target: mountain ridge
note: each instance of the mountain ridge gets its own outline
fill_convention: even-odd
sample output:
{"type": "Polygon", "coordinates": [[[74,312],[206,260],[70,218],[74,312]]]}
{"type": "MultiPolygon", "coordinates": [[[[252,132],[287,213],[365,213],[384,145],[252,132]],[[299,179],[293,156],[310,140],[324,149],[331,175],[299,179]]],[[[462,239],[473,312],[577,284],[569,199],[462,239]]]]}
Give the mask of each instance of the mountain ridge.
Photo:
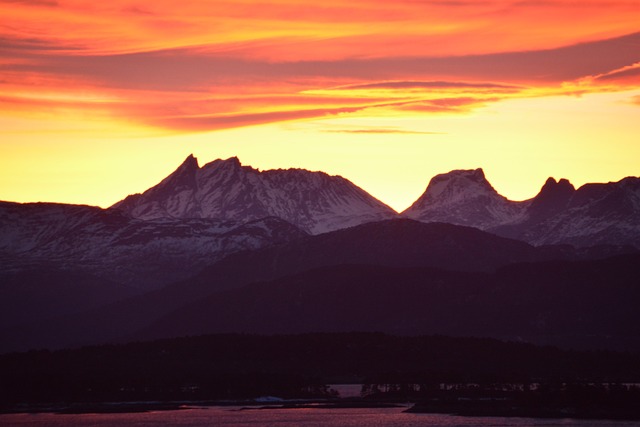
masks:
{"type": "Polygon", "coordinates": [[[322,172],[313,172],[302,169],[279,169],[262,171],[241,164],[238,158],[218,159],[199,167],[197,160],[191,154],[174,172],[155,186],[140,194],[132,195],[113,205],[110,209],[118,209],[133,217],[141,219],[176,218],[207,218],[227,220],[241,218],[248,220],[271,216],[276,216],[312,234],[317,234],[363,223],[392,218],[398,215],[395,211],[346,179],[339,176],[332,176],[322,172]]]}
{"type": "Polygon", "coordinates": [[[433,177],[424,193],[406,210],[399,215],[426,222],[436,221],[471,226],[503,236],[525,241],[534,245],[565,244],[584,247],[602,244],[630,245],[640,248],[640,177],[627,177],[617,182],[601,183],[587,183],[577,189],[566,179],[548,178],[537,195],[530,199],[522,201],[512,201],[499,194],[486,179],[482,169],[469,170],[456,170],[433,177]]]}
{"type": "Polygon", "coordinates": [[[370,222],[401,217],[427,222],[442,222],[474,227],[506,237],[522,240],[534,245],[563,244],[585,247],[604,244],[640,246],[640,178],[628,177],[617,182],[585,184],[577,189],[566,179],[548,178],[537,195],[525,201],[512,201],[498,193],[486,178],[482,168],[454,170],[434,176],[421,196],[408,209],[398,213],[344,178],[301,169],[278,169],[261,171],[242,164],[237,157],[215,160],[200,167],[196,158],[191,154],[176,170],[155,186],[142,193],[128,196],[109,209],[119,209],[131,216],[142,219],[175,218],[257,219],[264,216],[277,216],[312,234],[319,234],[370,222]]]}
{"type": "Polygon", "coordinates": [[[248,222],[211,220],[198,218],[181,220],[165,218],[145,221],[129,217],[120,211],[87,206],[45,203],[23,204],[0,202],[0,272],[24,271],[45,265],[68,271],[75,271],[110,279],[143,291],[160,287],[170,282],[184,278],[203,267],[235,251],[254,249],[267,245],[302,237],[307,234],[279,218],[270,217],[248,222]]]}

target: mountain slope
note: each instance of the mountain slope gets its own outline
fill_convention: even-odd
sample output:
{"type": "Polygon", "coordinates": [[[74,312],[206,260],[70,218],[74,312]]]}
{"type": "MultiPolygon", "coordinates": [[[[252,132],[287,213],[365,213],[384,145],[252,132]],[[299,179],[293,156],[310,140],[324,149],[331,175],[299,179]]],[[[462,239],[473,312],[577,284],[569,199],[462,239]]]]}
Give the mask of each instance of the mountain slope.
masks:
{"type": "Polygon", "coordinates": [[[0,272],[0,329],[10,329],[22,324],[27,324],[65,315],[82,312],[100,307],[132,296],[136,294],[136,290],[108,280],[87,274],[62,270],[45,266],[36,266],[26,271],[0,272]]]}
{"type": "Polygon", "coordinates": [[[444,222],[471,226],[503,236],[525,241],[534,245],[567,244],[583,247],[598,245],[632,245],[640,249],[640,178],[628,177],[620,181],[603,184],[587,184],[577,189],[566,179],[557,180],[549,178],[534,199],[521,202],[510,201],[497,193],[486,179],[481,169],[471,170],[458,170],[436,176],[430,182],[424,194],[409,208],[403,212],[402,216],[425,222],[444,222]]]}
{"type": "Polygon", "coordinates": [[[337,176],[330,176],[322,172],[311,172],[299,169],[259,171],[247,166],[242,166],[237,158],[213,161],[200,168],[194,156],[189,156],[178,169],[157,185],[141,194],[129,196],[111,207],[141,219],[178,218],[205,218],[223,220],[246,221],[271,216],[280,218],[312,234],[317,234],[369,222],[392,218],[397,215],[393,210],[344,178],[337,176]]]}
{"type": "MultiPolygon", "coordinates": [[[[571,247],[551,248],[537,248],[523,242],[504,238],[472,228],[440,223],[426,223],[405,219],[364,224],[356,227],[304,238],[254,251],[237,252],[204,269],[194,277],[168,285],[158,290],[130,298],[93,311],[0,332],[0,351],[21,350],[37,347],[55,348],[100,343],[131,338],[168,314],[200,300],[215,298],[217,294],[255,283],[272,281],[318,269],[351,265],[397,268],[448,269],[458,276],[472,272],[477,284],[484,283],[482,277],[510,264],[557,259],[600,258],[598,251],[574,251],[571,247]]],[[[240,313],[245,312],[246,306],[232,304],[224,309],[240,313]]],[[[364,275],[358,281],[366,286],[369,276],[364,275]]],[[[516,276],[509,280],[515,284],[521,280],[516,276]]],[[[462,292],[456,298],[466,299],[462,292]]],[[[255,299],[254,304],[261,304],[261,299],[255,299]]],[[[445,289],[447,282],[439,282],[445,289]]],[[[343,297],[335,294],[336,301],[343,297]]],[[[389,299],[385,304],[391,304],[393,300],[389,299]]]]}
{"type": "Polygon", "coordinates": [[[486,179],[482,168],[473,170],[457,170],[438,175],[431,179],[427,188],[421,197],[402,213],[402,216],[425,222],[443,222],[485,229],[513,221],[521,215],[527,204],[507,200],[496,191],[486,179]]]}
{"type": "Polygon", "coordinates": [[[550,178],[538,195],[532,200],[525,214],[519,221],[490,228],[487,230],[508,237],[527,241],[533,245],[565,243],[583,247],[603,244],[632,245],[640,249],[640,178],[628,177],[620,181],[603,184],[586,184],[576,190],[567,180],[556,181],[550,178]]]}
{"type": "MultiPolygon", "coordinates": [[[[36,329],[48,324],[52,319],[96,309],[195,275],[203,268],[234,252],[256,249],[305,237],[306,233],[280,219],[272,217],[246,223],[200,219],[181,220],[171,219],[145,221],[131,218],[118,211],[86,206],[41,203],[27,204],[0,202],[0,331],[0,336],[12,335],[16,342],[29,346],[30,336],[19,332],[19,325],[34,324],[36,329]]],[[[54,333],[68,334],[62,329],[54,333]]]]}
{"type": "Polygon", "coordinates": [[[324,332],[372,331],[404,335],[438,334],[460,336],[479,336],[583,348],[612,348],[624,350],[640,350],[640,328],[636,320],[636,303],[640,297],[640,257],[636,255],[597,261],[570,262],[566,261],[511,265],[494,273],[452,272],[430,269],[347,265],[327,267],[216,294],[188,305],[167,315],[137,335],[138,340],[201,334],[239,332],[246,333],[277,334],[324,332]]]}
{"type": "Polygon", "coordinates": [[[379,265],[395,267],[435,267],[461,271],[491,271],[514,262],[532,261],[546,257],[544,252],[523,242],[503,238],[471,228],[439,223],[427,224],[405,219],[365,224],[355,227],[300,239],[279,245],[258,250],[235,253],[204,269],[194,277],[168,285],[156,291],[137,296],[85,314],[9,331],[0,336],[0,350],[15,349],[16,337],[20,338],[21,349],[36,347],[55,347],[99,343],[128,336],[147,326],[157,319],[184,305],[226,289],[238,288],[254,282],[271,280],[326,266],[349,264],[379,265]],[[32,338],[27,345],[25,337],[32,338]]]}
{"type": "Polygon", "coordinates": [[[266,218],[248,223],[202,219],[169,219],[146,221],[131,218],[116,210],[104,210],[96,207],[42,203],[26,204],[0,202],[0,272],[29,271],[45,266],[89,274],[126,285],[139,290],[149,290],[177,280],[192,276],[202,268],[234,252],[262,247],[300,238],[307,235],[290,224],[277,218],[266,218]]]}

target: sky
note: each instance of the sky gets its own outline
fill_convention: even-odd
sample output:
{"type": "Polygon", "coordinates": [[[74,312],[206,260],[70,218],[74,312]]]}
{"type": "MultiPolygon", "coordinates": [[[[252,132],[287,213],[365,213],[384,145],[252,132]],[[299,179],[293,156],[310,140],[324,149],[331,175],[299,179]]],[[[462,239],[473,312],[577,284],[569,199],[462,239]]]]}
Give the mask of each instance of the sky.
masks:
{"type": "Polygon", "coordinates": [[[534,197],[548,177],[567,178],[576,186],[640,175],[640,0],[441,0],[365,0],[306,2],[296,0],[168,1],[0,0],[0,200],[23,202],[62,202],[107,207],[130,194],[141,192],[159,182],[193,152],[201,164],[237,155],[242,163],[259,169],[302,168],[343,176],[401,212],[420,196],[434,175],[456,169],[482,168],[495,189],[513,201],[534,197]]]}

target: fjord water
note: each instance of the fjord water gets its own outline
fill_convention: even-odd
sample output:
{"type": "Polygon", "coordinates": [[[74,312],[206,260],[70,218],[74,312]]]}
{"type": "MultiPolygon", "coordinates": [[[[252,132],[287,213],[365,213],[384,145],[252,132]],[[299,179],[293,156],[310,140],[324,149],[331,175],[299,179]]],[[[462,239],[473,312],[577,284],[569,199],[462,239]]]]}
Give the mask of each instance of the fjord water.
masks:
{"type": "Polygon", "coordinates": [[[124,425],[134,425],[138,427],[155,426],[197,427],[212,426],[232,426],[236,427],[255,426],[291,426],[332,427],[370,426],[377,427],[421,426],[444,427],[499,426],[504,427],[569,426],[618,427],[637,426],[637,422],[629,421],[556,419],[509,418],[489,417],[464,417],[441,414],[422,414],[404,413],[406,407],[395,408],[319,409],[268,409],[232,407],[197,407],[188,409],[172,411],[155,411],[143,413],[105,414],[75,414],[71,415],[46,413],[36,414],[20,414],[0,415],[0,425],[22,427],[58,427],[108,427],[124,425]]]}

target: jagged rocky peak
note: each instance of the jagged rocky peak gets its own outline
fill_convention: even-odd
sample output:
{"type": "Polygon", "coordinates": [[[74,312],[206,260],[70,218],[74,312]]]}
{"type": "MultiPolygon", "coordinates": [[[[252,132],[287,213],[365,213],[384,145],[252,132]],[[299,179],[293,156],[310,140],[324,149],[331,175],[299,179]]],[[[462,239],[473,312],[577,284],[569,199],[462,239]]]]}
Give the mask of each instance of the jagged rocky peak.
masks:
{"type": "Polygon", "coordinates": [[[539,196],[551,195],[561,195],[568,196],[572,195],[575,191],[575,187],[571,184],[569,180],[563,178],[558,181],[556,181],[553,177],[549,177],[541,189],[539,196]]]}
{"type": "Polygon", "coordinates": [[[192,154],[188,156],[176,170],[165,178],[160,184],[173,184],[186,178],[192,178],[199,168],[198,160],[192,154]]]}
{"type": "Polygon", "coordinates": [[[557,181],[550,176],[545,183],[538,194],[534,198],[531,202],[529,213],[531,216],[548,215],[552,215],[561,210],[566,208],[576,191],[575,187],[566,179],[561,179],[557,181]]]}
{"type": "Polygon", "coordinates": [[[136,218],[145,219],[172,218],[207,218],[245,222],[273,216],[283,219],[308,232],[315,234],[352,226],[367,222],[392,218],[397,215],[393,210],[344,178],[337,176],[330,176],[322,172],[312,172],[302,169],[296,169],[260,171],[249,166],[243,166],[237,157],[215,160],[199,168],[194,157],[190,155],[176,171],[157,185],[141,194],[129,197],[113,206],[136,218]]]}
{"type": "Polygon", "coordinates": [[[177,194],[191,193],[196,185],[196,177],[200,169],[197,158],[190,154],[177,169],[165,178],[158,184],[142,193],[130,195],[113,205],[111,208],[116,208],[134,217],[146,219],[155,219],[165,217],[172,218],[177,216],[158,207],[156,202],[176,197],[177,194]],[[144,198],[147,203],[141,209],[140,204],[144,198]]]}
{"type": "Polygon", "coordinates": [[[211,162],[204,165],[201,169],[239,169],[243,167],[238,157],[233,156],[227,159],[217,159],[211,162]]]}
{"type": "Polygon", "coordinates": [[[191,153],[184,161],[174,172],[165,179],[165,181],[173,181],[186,178],[192,178],[199,168],[198,160],[191,153]]]}
{"type": "Polygon", "coordinates": [[[192,154],[190,154],[184,161],[179,168],[180,169],[198,169],[199,167],[198,161],[196,157],[192,154]]]}
{"type": "Polygon", "coordinates": [[[539,192],[532,201],[532,208],[534,208],[540,204],[566,205],[572,196],[575,194],[576,190],[574,186],[566,179],[561,179],[557,182],[553,177],[549,177],[539,192]]]}

